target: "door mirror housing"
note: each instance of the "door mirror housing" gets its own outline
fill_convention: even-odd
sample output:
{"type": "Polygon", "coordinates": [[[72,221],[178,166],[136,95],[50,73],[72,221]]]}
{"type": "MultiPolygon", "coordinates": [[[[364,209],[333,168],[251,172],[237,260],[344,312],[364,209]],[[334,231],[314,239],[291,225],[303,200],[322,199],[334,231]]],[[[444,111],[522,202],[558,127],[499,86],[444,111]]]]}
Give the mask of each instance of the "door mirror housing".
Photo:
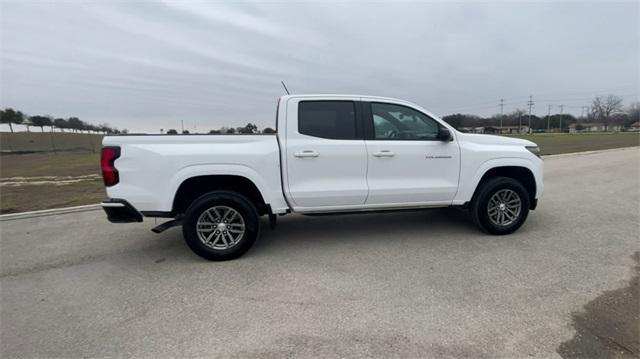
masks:
{"type": "Polygon", "coordinates": [[[448,128],[447,128],[443,126],[439,126],[438,135],[438,139],[442,141],[448,142],[453,140],[453,138],[448,128]]]}

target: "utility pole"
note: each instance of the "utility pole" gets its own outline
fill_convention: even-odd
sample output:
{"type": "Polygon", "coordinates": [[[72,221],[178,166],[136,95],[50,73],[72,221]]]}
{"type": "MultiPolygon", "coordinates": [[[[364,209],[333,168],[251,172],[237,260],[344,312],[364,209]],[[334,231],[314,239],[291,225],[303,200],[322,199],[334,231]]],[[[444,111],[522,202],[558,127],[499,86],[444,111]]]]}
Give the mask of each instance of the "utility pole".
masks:
{"type": "Polygon", "coordinates": [[[519,124],[518,133],[520,134],[522,129],[522,125],[521,116],[522,115],[521,111],[518,111],[518,118],[519,124]]]}
{"type": "Polygon", "coordinates": [[[501,113],[500,120],[500,132],[502,135],[503,129],[503,117],[504,117],[503,113],[504,99],[501,98],[500,101],[500,115],[501,113]]]}
{"type": "Polygon", "coordinates": [[[532,99],[532,95],[530,95],[529,100],[527,103],[527,104],[529,108],[528,117],[528,121],[529,133],[531,133],[531,114],[532,108],[534,105],[534,103],[532,99]]]}
{"type": "Polygon", "coordinates": [[[564,106],[562,103],[560,106],[559,104],[560,110],[560,117],[559,124],[561,134],[563,131],[562,126],[563,110],[564,106]]]}
{"type": "Polygon", "coordinates": [[[548,114],[547,119],[548,121],[547,132],[550,132],[550,114],[552,106],[550,103],[548,106],[548,114]]]}
{"type": "Polygon", "coordinates": [[[180,133],[184,133],[184,120],[181,120],[181,128],[182,132],[180,133]]]}

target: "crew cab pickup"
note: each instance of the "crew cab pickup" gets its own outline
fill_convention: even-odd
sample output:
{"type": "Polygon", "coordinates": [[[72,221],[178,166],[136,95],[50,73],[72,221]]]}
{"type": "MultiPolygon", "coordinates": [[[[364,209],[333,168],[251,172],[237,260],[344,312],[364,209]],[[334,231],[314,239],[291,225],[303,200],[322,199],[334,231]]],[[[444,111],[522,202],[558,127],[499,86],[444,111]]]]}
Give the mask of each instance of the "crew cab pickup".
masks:
{"type": "Polygon", "coordinates": [[[235,258],[246,252],[260,235],[260,216],[268,216],[271,226],[275,226],[277,216],[290,213],[317,214],[459,206],[469,211],[474,222],[484,232],[498,235],[512,233],[520,227],[537,204],[543,190],[543,164],[536,144],[522,139],[488,135],[461,133],[430,112],[412,103],[390,98],[342,95],[286,95],[278,100],[275,134],[236,135],[138,135],[106,136],[103,141],[101,166],[108,197],[102,204],[110,222],[142,222],[144,217],[159,217],[172,219],[152,230],[159,232],[172,226],[181,225],[186,244],[197,254],[209,260],[226,260],[235,258]]]}

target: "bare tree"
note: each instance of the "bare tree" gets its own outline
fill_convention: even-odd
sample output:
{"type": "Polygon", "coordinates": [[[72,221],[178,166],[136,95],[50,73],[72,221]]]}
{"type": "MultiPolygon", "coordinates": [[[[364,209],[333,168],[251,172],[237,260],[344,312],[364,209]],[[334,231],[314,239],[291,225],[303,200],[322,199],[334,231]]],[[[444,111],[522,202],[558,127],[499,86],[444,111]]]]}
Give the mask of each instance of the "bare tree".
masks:
{"type": "Polygon", "coordinates": [[[605,132],[608,130],[608,126],[613,115],[619,113],[623,112],[622,98],[614,95],[609,95],[606,97],[598,96],[594,98],[591,107],[591,115],[595,120],[603,123],[605,132]]]}
{"type": "Polygon", "coordinates": [[[630,119],[630,123],[640,122],[640,102],[634,102],[629,106],[628,111],[627,110],[630,119]]]}

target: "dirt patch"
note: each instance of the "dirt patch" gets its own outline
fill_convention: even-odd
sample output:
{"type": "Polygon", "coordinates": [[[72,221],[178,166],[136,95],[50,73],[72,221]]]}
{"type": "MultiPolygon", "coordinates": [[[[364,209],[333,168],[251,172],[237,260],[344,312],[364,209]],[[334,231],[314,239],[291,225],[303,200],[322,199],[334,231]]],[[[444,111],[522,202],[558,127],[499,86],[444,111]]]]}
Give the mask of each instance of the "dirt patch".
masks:
{"type": "Polygon", "coordinates": [[[563,343],[558,347],[557,352],[564,358],[640,358],[640,335],[639,331],[640,321],[640,252],[636,252],[633,257],[635,261],[634,275],[627,287],[605,292],[584,306],[584,311],[573,314],[573,323],[576,333],[572,339],[563,343]]]}
{"type": "Polygon", "coordinates": [[[100,176],[100,154],[85,153],[47,153],[12,155],[0,154],[0,214],[55,208],[98,203],[106,197],[105,189],[100,176]]]}
{"type": "Polygon", "coordinates": [[[7,187],[18,187],[34,185],[51,185],[56,186],[67,185],[85,181],[94,181],[101,177],[95,173],[90,175],[78,176],[51,176],[29,177],[12,177],[0,179],[0,187],[6,186],[7,187]]]}
{"type": "Polygon", "coordinates": [[[4,214],[53,208],[57,208],[99,203],[107,196],[101,178],[96,178],[98,179],[82,181],[67,185],[36,185],[14,186],[0,186],[0,214],[4,214]]]}

